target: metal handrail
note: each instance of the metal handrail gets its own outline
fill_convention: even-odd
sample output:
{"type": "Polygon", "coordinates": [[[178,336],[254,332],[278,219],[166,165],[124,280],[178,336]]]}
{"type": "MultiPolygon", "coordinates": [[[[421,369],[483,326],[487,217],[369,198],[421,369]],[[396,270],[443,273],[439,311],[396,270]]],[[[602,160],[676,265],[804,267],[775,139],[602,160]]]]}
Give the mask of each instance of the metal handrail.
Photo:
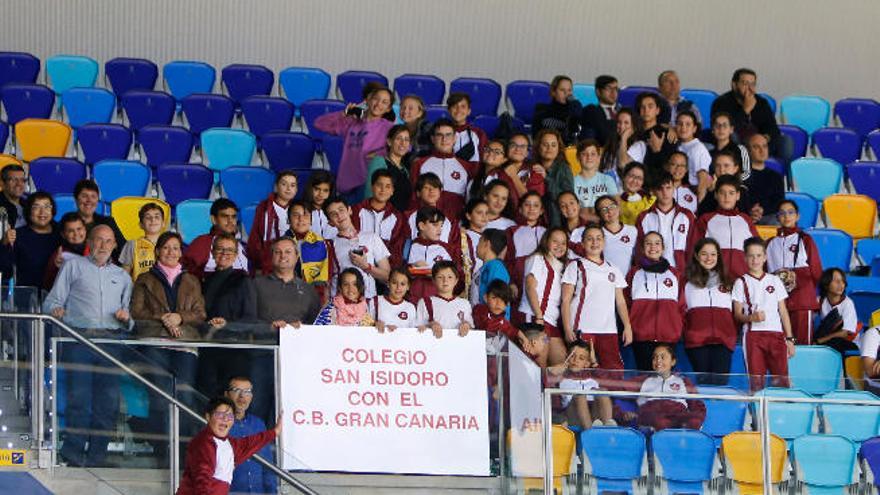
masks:
{"type": "MultiPolygon", "coordinates": [[[[38,314],[4,313],[0,313],[0,318],[5,318],[25,320],[36,320],[42,322],[50,322],[62,329],[76,340],[146,386],[150,390],[157,394],[168,403],[183,411],[203,424],[207,423],[205,418],[151,382],[139,373],[110,354],[63,322],[50,315],[38,314]]],[[[258,455],[254,455],[253,459],[277,475],[300,492],[309,495],[317,495],[319,494],[279,467],[258,455]]]]}

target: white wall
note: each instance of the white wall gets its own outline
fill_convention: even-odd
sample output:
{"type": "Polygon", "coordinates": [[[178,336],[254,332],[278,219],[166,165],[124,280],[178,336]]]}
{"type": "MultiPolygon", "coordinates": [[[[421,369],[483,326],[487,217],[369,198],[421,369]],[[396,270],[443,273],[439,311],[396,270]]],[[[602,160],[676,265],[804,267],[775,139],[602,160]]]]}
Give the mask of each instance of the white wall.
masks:
{"type": "Polygon", "coordinates": [[[0,6],[0,50],[28,50],[43,59],[57,53],[84,54],[103,62],[115,56],[146,57],[161,64],[174,59],[200,59],[219,67],[232,62],[262,63],[276,70],[292,65],[319,66],[333,74],[349,69],[373,69],[392,78],[404,72],[434,73],[448,81],[459,75],[491,76],[503,84],[514,79],[550,79],[555,73],[567,73],[577,81],[591,82],[598,73],[617,74],[622,84],[654,84],[660,69],[676,68],[684,86],[726,91],[733,68],[749,65],[759,73],[759,90],[780,97],[794,92],[818,94],[833,101],[844,96],[880,97],[880,44],[876,40],[876,25],[880,17],[880,2],[873,0],[680,0],[542,0],[445,0],[441,1],[349,0],[300,1],[284,0],[3,0],[0,6]]]}

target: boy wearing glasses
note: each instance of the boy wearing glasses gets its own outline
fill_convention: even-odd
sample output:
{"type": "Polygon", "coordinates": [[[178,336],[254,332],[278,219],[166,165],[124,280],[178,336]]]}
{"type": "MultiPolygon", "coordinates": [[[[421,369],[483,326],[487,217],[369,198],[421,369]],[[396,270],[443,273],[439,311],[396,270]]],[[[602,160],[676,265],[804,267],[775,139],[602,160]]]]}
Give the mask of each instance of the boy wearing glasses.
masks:
{"type": "MultiPolygon", "coordinates": [[[[233,438],[241,438],[260,433],[267,429],[262,419],[247,412],[253,398],[253,386],[249,378],[241,376],[230,379],[224,395],[235,404],[234,421],[228,435],[233,438]]],[[[277,493],[277,477],[258,463],[252,460],[247,460],[236,467],[233,473],[230,491],[236,493],[277,493]]],[[[266,445],[257,453],[265,459],[274,462],[274,453],[270,446],[266,445]]]]}
{"type": "MultiPolygon", "coordinates": [[[[456,155],[453,150],[456,137],[455,124],[447,119],[441,119],[435,123],[432,136],[432,150],[430,155],[420,158],[413,163],[411,171],[411,179],[416,192],[419,177],[429,172],[434,174],[440,179],[442,186],[442,191],[438,206],[448,218],[458,218],[463,210],[468,184],[476,172],[479,162],[471,162],[456,155]]],[[[416,206],[416,201],[414,197],[412,206],[416,206]]]]}

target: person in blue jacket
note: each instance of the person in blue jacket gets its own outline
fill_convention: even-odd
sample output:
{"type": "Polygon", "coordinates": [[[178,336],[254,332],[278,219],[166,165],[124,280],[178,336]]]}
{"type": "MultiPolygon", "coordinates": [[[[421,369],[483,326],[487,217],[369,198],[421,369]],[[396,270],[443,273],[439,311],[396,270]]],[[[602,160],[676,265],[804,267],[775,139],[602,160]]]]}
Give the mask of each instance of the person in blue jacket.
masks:
{"type": "MultiPolygon", "coordinates": [[[[244,437],[267,430],[264,421],[257,416],[247,413],[253,398],[253,385],[249,378],[240,376],[230,378],[225,396],[235,403],[235,419],[229,435],[235,438],[244,437]]],[[[251,458],[235,468],[230,489],[230,493],[277,494],[277,478],[275,474],[265,468],[255,460],[251,458]]],[[[274,456],[272,445],[268,444],[259,451],[258,455],[269,461],[274,463],[274,456]]]]}

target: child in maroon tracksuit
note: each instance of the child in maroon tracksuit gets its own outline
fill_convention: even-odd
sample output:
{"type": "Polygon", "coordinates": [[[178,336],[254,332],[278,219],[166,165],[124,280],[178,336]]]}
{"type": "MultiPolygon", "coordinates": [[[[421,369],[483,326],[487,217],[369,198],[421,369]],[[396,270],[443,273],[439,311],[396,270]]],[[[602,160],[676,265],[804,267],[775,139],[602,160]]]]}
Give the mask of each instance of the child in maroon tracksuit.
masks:
{"type": "Polygon", "coordinates": [[[729,277],[733,280],[747,272],[745,258],[742,246],[745,240],[751,237],[757,237],[758,233],[750,217],[737,209],[737,203],[740,198],[740,180],[734,175],[723,175],[716,180],[714,195],[718,203],[718,208],[714,211],[701,215],[696,224],[696,239],[710,237],[716,239],[720,245],[725,266],[729,277]]]}
{"type": "Polygon", "coordinates": [[[437,291],[431,278],[431,270],[436,262],[446,260],[454,263],[459,280],[463,279],[460,272],[461,262],[461,248],[457,249],[440,239],[445,218],[441,210],[433,207],[422,207],[417,211],[416,221],[418,235],[410,247],[407,263],[408,269],[413,281],[410,291],[410,298],[416,300],[435,295],[437,291]]]}

